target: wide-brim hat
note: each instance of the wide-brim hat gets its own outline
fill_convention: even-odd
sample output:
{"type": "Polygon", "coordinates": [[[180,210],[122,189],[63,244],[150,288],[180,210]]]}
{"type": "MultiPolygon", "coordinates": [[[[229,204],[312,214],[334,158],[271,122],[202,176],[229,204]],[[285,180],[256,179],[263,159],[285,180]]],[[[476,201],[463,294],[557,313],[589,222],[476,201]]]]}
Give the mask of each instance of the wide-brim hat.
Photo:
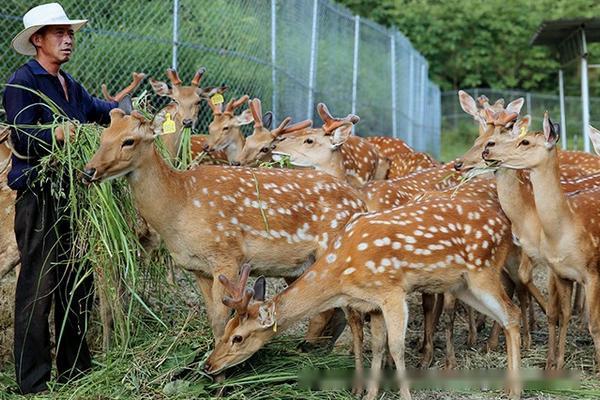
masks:
{"type": "Polygon", "coordinates": [[[25,55],[32,56],[36,54],[36,49],[30,41],[31,36],[42,27],[52,25],[70,25],[75,32],[81,29],[89,20],[73,20],[69,19],[61,5],[57,3],[50,3],[34,7],[23,16],[24,29],[18,34],[14,38],[11,43],[12,47],[19,53],[25,55]]]}

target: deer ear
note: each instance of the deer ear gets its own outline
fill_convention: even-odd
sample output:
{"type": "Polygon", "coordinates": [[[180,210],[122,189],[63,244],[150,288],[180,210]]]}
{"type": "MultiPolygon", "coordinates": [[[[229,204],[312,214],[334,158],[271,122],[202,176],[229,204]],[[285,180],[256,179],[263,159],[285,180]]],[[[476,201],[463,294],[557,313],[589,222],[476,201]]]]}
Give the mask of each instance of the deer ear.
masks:
{"type": "Polygon", "coordinates": [[[253,120],[252,113],[250,109],[246,109],[239,115],[234,117],[237,124],[241,126],[249,124],[254,121],[253,120]]]}
{"type": "Polygon", "coordinates": [[[473,117],[481,126],[481,128],[485,129],[487,124],[486,122],[479,113],[479,109],[478,109],[476,101],[466,92],[460,89],[458,93],[459,97],[459,100],[461,107],[465,112],[473,117]]]}
{"type": "Polygon", "coordinates": [[[270,130],[272,126],[273,120],[273,114],[271,111],[267,111],[262,117],[263,125],[265,128],[270,130]]]}
{"type": "Polygon", "coordinates": [[[261,277],[257,278],[255,282],[253,287],[254,295],[254,300],[259,301],[263,301],[265,300],[266,290],[266,280],[264,276],[259,276],[261,277]]]}
{"type": "Polygon", "coordinates": [[[335,150],[345,143],[352,134],[352,124],[345,123],[341,126],[335,129],[331,137],[332,149],[335,150]]]}
{"type": "Polygon", "coordinates": [[[168,96],[172,94],[172,91],[166,83],[161,81],[157,81],[153,79],[149,79],[152,88],[157,95],[162,96],[168,96]]]}
{"type": "Polygon", "coordinates": [[[593,145],[595,153],[600,156],[600,131],[592,126],[590,125],[587,127],[589,128],[588,133],[593,145]]]}
{"type": "Polygon", "coordinates": [[[268,328],[274,325],[276,321],[275,320],[275,303],[269,304],[264,304],[259,307],[258,316],[258,321],[260,325],[264,328],[268,328]]]}
{"type": "Polygon", "coordinates": [[[514,124],[511,132],[512,136],[516,137],[523,136],[528,132],[531,120],[530,116],[526,115],[514,124]]]}
{"type": "Polygon", "coordinates": [[[555,128],[555,124],[553,124],[549,117],[547,110],[544,115],[543,128],[544,135],[546,140],[546,147],[551,148],[555,146],[559,139],[559,134],[555,128]]]}
{"type": "Polygon", "coordinates": [[[513,112],[519,114],[521,110],[524,103],[524,98],[521,97],[509,103],[505,110],[508,112],[513,112]]]}

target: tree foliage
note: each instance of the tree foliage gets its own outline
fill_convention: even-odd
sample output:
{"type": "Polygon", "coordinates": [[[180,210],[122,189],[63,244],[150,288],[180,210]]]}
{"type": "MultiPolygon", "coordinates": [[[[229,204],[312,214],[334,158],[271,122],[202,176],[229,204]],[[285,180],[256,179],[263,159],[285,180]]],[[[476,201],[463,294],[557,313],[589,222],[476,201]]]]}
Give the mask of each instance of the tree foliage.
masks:
{"type": "MultiPolygon", "coordinates": [[[[387,26],[396,26],[430,62],[430,76],[445,90],[471,87],[516,88],[532,91],[555,91],[557,86],[557,71],[559,67],[554,49],[528,45],[541,22],[561,18],[600,17],[600,2],[592,0],[547,0],[525,1],[487,0],[338,0],[358,14],[375,20],[387,26]]],[[[578,70],[574,64],[566,73],[568,89],[578,90],[578,70]]],[[[600,95],[597,70],[591,70],[590,81],[592,94],[600,95]]],[[[589,46],[592,63],[600,61],[598,44],[589,46]]]]}

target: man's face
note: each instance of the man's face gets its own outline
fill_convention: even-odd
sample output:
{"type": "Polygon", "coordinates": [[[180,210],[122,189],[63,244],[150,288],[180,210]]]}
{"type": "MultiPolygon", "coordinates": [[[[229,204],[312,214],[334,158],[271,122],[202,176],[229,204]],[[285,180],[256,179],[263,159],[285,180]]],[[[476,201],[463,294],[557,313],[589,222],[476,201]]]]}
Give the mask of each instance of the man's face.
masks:
{"type": "Polygon", "coordinates": [[[38,54],[48,58],[55,63],[61,64],[69,61],[75,46],[74,31],[70,25],[59,25],[57,26],[46,26],[41,32],[35,33],[32,37],[32,42],[37,49],[38,54]]]}

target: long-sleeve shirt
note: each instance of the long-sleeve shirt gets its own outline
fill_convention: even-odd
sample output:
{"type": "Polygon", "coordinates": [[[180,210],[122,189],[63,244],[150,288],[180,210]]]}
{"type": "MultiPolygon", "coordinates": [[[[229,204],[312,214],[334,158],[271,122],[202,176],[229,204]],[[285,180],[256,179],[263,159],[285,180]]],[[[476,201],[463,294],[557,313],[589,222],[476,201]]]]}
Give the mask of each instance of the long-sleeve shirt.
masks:
{"type": "MultiPolygon", "coordinates": [[[[3,96],[3,105],[8,123],[18,125],[28,125],[32,127],[13,129],[11,133],[11,139],[14,149],[22,158],[13,155],[11,169],[8,175],[8,186],[15,190],[21,190],[26,188],[35,180],[40,159],[51,152],[52,134],[50,129],[38,128],[34,125],[51,123],[54,119],[53,112],[47,107],[40,103],[45,103],[38,95],[25,89],[10,86],[6,86],[3,96]]],[[[110,102],[99,99],[90,95],[81,84],[76,81],[66,72],[60,71],[67,85],[68,101],[58,77],[49,74],[34,58],[18,69],[8,80],[8,84],[26,87],[42,93],[54,102],[68,118],[84,123],[93,122],[105,124],[110,122],[109,110],[117,107],[117,102],[110,102]]]]}

